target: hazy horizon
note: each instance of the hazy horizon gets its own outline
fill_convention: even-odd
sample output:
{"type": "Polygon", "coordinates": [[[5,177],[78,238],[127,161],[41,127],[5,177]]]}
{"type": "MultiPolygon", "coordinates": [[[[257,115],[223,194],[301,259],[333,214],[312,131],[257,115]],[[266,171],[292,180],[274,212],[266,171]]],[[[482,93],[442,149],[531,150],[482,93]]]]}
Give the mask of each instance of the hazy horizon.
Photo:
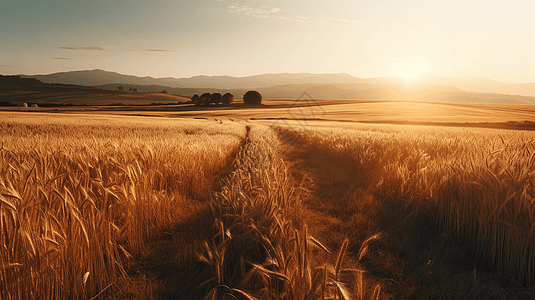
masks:
{"type": "Polygon", "coordinates": [[[136,76],[187,78],[200,75],[244,77],[269,73],[306,73],[321,74],[346,73],[359,78],[400,77],[410,79],[423,74],[440,77],[480,77],[504,82],[525,83],[535,81],[535,20],[530,16],[535,9],[535,3],[526,1],[495,1],[487,4],[474,0],[444,3],[439,1],[405,0],[394,3],[383,1],[356,2],[347,0],[330,2],[297,0],[293,1],[219,0],[178,2],[159,0],[149,2],[118,0],[111,3],[102,0],[79,2],[62,0],[38,1],[32,0],[0,1],[0,74],[8,75],[27,74],[41,74],[98,69],[136,76]]]}
{"type": "Polygon", "coordinates": [[[13,76],[19,75],[28,76],[34,76],[51,75],[59,73],[81,72],[86,71],[100,71],[118,74],[128,76],[134,76],[140,78],[149,77],[155,79],[163,79],[167,78],[182,79],[187,79],[197,77],[222,77],[245,78],[257,76],[272,75],[298,75],[302,74],[307,75],[336,75],[340,74],[353,76],[357,79],[396,79],[409,84],[421,82],[422,79],[429,78],[457,79],[464,78],[470,78],[495,81],[505,83],[535,83],[535,80],[530,82],[511,82],[494,79],[486,77],[474,76],[438,76],[431,74],[425,73],[412,78],[406,81],[402,75],[394,76],[364,77],[358,77],[348,73],[339,72],[321,73],[297,72],[266,73],[245,75],[241,76],[235,76],[224,74],[213,75],[207,74],[200,74],[183,77],[166,76],[162,77],[158,77],[145,74],[131,74],[118,72],[118,71],[95,68],[95,69],[64,70],[50,73],[20,74],[0,74],[0,75],[13,76]]]}

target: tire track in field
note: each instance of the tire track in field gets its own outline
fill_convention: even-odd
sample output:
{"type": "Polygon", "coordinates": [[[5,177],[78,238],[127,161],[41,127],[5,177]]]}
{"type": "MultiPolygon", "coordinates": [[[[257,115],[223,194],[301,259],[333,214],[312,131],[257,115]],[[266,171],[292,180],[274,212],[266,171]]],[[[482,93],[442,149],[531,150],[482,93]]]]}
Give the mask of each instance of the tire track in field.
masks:
{"type": "MultiPolygon", "coordinates": [[[[533,292],[521,289],[515,282],[511,282],[497,274],[486,272],[473,264],[474,258],[469,255],[469,245],[460,244],[445,233],[438,230],[431,219],[425,216],[408,218],[409,213],[403,204],[393,199],[379,199],[374,196],[371,189],[358,179],[358,170],[352,169],[343,162],[333,162],[323,153],[314,152],[294,138],[288,138],[287,133],[280,128],[279,133],[283,158],[297,186],[301,185],[306,192],[301,196],[303,200],[303,215],[312,235],[328,246],[332,251],[337,252],[344,238],[349,240],[348,255],[345,262],[347,268],[364,269],[365,294],[363,299],[370,299],[374,288],[378,283],[381,287],[381,299],[534,299],[533,292]],[[382,238],[370,244],[367,255],[358,263],[358,255],[362,242],[378,232],[383,232],[382,238]]],[[[350,288],[353,284],[354,278],[348,277],[346,282],[350,288]]]]}
{"type": "MultiPolygon", "coordinates": [[[[379,299],[409,299],[418,290],[414,283],[404,274],[397,255],[391,251],[387,237],[382,233],[382,238],[370,242],[367,253],[359,262],[358,257],[361,246],[368,238],[382,231],[378,218],[383,218],[385,213],[377,200],[365,190],[363,183],[356,180],[355,170],[350,169],[344,165],[332,163],[329,158],[322,154],[312,152],[298,142],[294,144],[285,141],[284,136],[280,136],[283,151],[282,156],[297,186],[301,185],[305,192],[303,196],[303,211],[304,221],[309,227],[311,234],[327,245],[335,255],[345,239],[349,239],[349,247],[344,259],[345,269],[363,269],[364,291],[363,299],[370,299],[377,285],[381,285],[381,291],[379,299]]],[[[352,292],[355,278],[354,274],[347,274],[346,283],[352,292]]]]}
{"type": "MultiPolygon", "coordinates": [[[[215,234],[214,227],[214,216],[210,206],[210,199],[188,199],[188,207],[184,207],[184,217],[170,228],[156,235],[154,239],[148,242],[146,254],[139,259],[132,259],[129,263],[127,270],[129,277],[119,284],[121,290],[116,299],[175,299],[179,300],[196,299],[203,299],[210,291],[199,286],[213,275],[206,265],[198,260],[198,253],[204,252],[204,242],[212,240],[215,234]]],[[[229,164],[214,177],[223,177],[231,172],[234,161],[245,146],[249,137],[250,125],[243,124],[246,129],[246,135],[229,158],[229,164]]],[[[209,189],[214,187],[205,187],[209,189]]]]}

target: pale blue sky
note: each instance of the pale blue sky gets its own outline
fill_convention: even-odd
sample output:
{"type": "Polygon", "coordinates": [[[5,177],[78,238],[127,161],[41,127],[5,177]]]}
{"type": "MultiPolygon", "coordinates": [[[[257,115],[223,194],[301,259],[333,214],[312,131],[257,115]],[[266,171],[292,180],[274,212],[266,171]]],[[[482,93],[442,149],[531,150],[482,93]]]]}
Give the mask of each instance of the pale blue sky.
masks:
{"type": "Polygon", "coordinates": [[[0,74],[46,74],[55,72],[98,68],[130,75],[160,77],[188,77],[198,75],[221,75],[242,76],[278,72],[348,73],[358,77],[373,77],[414,76],[424,73],[440,76],[476,76],[511,82],[535,82],[535,0],[492,1],[466,0],[462,1],[412,0],[389,1],[249,0],[152,1],[130,0],[69,0],[0,0],[0,74]]]}

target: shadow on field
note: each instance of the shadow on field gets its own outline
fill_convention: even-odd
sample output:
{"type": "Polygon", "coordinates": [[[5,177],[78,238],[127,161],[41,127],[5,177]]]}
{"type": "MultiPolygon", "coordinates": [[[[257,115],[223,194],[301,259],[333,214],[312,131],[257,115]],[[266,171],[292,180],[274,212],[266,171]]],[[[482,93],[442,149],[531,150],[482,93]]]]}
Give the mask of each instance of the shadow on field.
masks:
{"type": "MultiPolygon", "coordinates": [[[[343,268],[360,269],[365,270],[364,277],[365,295],[371,295],[374,286],[381,285],[381,299],[535,299],[533,293],[525,290],[516,282],[502,274],[489,272],[478,266],[469,241],[461,241],[453,239],[450,234],[441,231],[430,216],[414,214],[401,200],[389,196],[379,195],[369,181],[370,174],[365,174],[350,162],[337,160],[329,157],[329,153],[321,153],[299,142],[285,145],[284,161],[288,164],[290,172],[296,180],[302,182],[307,194],[303,211],[305,221],[309,226],[311,234],[326,244],[330,249],[336,249],[345,238],[349,240],[347,255],[348,265],[343,268]],[[358,255],[365,240],[381,231],[381,237],[370,244],[367,254],[359,261],[358,255]]],[[[278,131],[283,141],[285,133],[278,131]]]]}
{"type": "Polygon", "coordinates": [[[128,271],[130,277],[138,288],[132,289],[137,291],[125,298],[148,299],[201,299],[207,295],[209,291],[205,285],[198,287],[212,275],[206,265],[198,261],[198,254],[204,252],[203,243],[211,240],[214,235],[213,230],[214,216],[207,201],[199,204],[191,214],[186,218],[160,234],[161,235],[149,244],[147,253],[139,260],[133,263],[128,271]]]}

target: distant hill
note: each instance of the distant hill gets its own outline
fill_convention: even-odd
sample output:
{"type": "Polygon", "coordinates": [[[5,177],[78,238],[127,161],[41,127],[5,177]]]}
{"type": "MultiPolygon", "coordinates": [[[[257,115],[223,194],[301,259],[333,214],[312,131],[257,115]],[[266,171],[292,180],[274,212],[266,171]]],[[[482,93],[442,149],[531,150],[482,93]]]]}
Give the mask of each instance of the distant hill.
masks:
{"type": "MultiPolygon", "coordinates": [[[[261,88],[256,89],[262,94],[264,99],[297,99],[307,92],[310,97],[318,99],[343,99],[366,100],[406,100],[448,102],[473,103],[516,104],[526,104],[535,105],[535,97],[489,93],[480,93],[466,92],[454,87],[435,85],[426,85],[424,84],[416,85],[410,88],[398,85],[362,84],[287,84],[261,88]]],[[[194,94],[200,95],[205,92],[212,93],[223,93],[230,92],[234,95],[236,99],[241,99],[248,89],[226,89],[204,88],[173,88],[169,87],[152,85],[148,86],[128,85],[124,85],[125,88],[135,88],[140,91],[155,92],[166,89],[170,94],[181,95],[188,97],[194,94]]],[[[117,84],[98,86],[104,89],[117,89],[117,84]]]]}
{"type": "Polygon", "coordinates": [[[118,86],[123,86],[128,89],[135,88],[144,92],[158,92],[166,89],[170,94],[190,97],[194,94],[201,94],[206,92],[233,93],[236,99],[240,99],[247,90],[255,89],[262,93],[264,98],[295,99],[299,97],[306,91],[310,96],[320,99],[358,99],[381,100],[410,100],[475,103],[535,104],[535,83],[524,83],[514,84],[495,81],[487,79],[466,77],[458,78],[443,78],[431,76],[423,76],[410,84],[398,78],[359,78],[346,74],[312,74],[306,73],[292,74],[288,73],[274,74],[266,74],[243,77],[219,76],[197,76],[189,78],[159,78],[131,76],[100,70],[64,72],[45,75],[20,75],[24,78],[34,78],[46,83],[65,84],[71,84],[96,87],[103,89],[116,90],[118,86]]]}
{"type": "Polygon", "coordinates": [[[0,75],[0,102],[5,104],[10,103],[18,104],[27,103],[50,106],[59,105],[93,105],[128,104],[147,105],[153,103],[176,103],[189,101],[189,99],[167,94],[155,92],[138,92],[111,90],[101,89],[93,87],[61,84],[49,84],[43,83],[36,79],[30,78],[22,78],[18,76],[4,76],[0,75]]]}
{"type": "Polygon", "coordinates": [[[258,88],[284,84],[327,83],[354,83],[357,78],[347,74],[310,74],[306,73],[294,74],[285,73],[281,74],[267,74],[243,77],[219,76],[197,76],[189,78],[163,78],[139,77],[127,75],[95,69],[96,70],[90,70],[54,73],[47,75],[19,75],[25,78],[34,78],[46,83],[52,83],[73,84],[87,86],[110,85],[108,84],[122,85],[126,84],[133,85],[156,85],[177,88],[212,88],[221,89],[258,88]]]}
{"type": "Polygon", "coordinates": [[[471,103],[517,104],[526,104],[535,105],[535,97],[490,93],[482,93],[466,92],[459,89],[445,86],[426,85],[422,85],[410,88],[394,85],[365,85],[360,87],[352,85],[283,85],[266,88],[257,89],[266,98],[277,98],[296,99],[302,96],[305,91],[313,98],[320,99],[344,99],[367,100],[408,100],[423,101],[446,102],[471,103]]]}
{"type": "Polygon", "coordinates": [[[48,83],[71,84],[85,86],[93,86],[111,84],[116,84],[120,85],[124,84],[147,85],[154,85],[161,84],[169,86],[175,85],[172,78],[167,79],[165,78],[155,79],[151,77],[139,77],[120,74],[115,72],[110,72],[96,69],[94,70],[86,70],[80,71],[62,72],[45,75],[19,75],[23,78],[34,78],[39,80],[44,83],[48,83]]]}
{"type": "Polygon", "coordinates": [[[514,95],[535,96],[535,82],[527,83],[506,83],[484,78],[465,77],[445,78],[436,77],[427,75],[419,79],[420,83],[428,84],[432,83],[442,85],[454,86],[464,91],[471,92],[493,93],[514,95]]]}
{"type": "MultiPolygon", "coordinates": [[[[123,84],[124,91],[116,90],[120,84],[111,84],[95,86],[84,86],[69,84],[44,83],[34,78],[24,78],[17,76],[0,76],[0,102],[13,103],[24,103],[68,105],[107,105],[116,103],[145,105],[153,103],[175,103],[188,101],[191,95],[216,92],[223,93],[229,92],[233,93],[236,99],[241,99],[248,89],[189,88],[152,85],[123,84]],[[126,91],[132,88],[140,92],[126,91]]],[[[397,83],[373,82],[369,79],[367,83],[316,84],[318,83],[287,84],[256,88],[266,99],[299,99],[306,91],[310,97],[317,99],[389,100],[433,101],[438,102],[480,103],[509,104],[526,104],[535,105],[535,97],[490,93],[483,93],[467,92],[453,86],[421,83],[409,86],[397,83]]],[[[313,81],[315,77],[311,76],[302,81],[313,81]]],[[[282,82],[288,79],[281,75],[279,78],[282,82]]]]}
{"type": "Polygon", "coordinates": [[[218,89],[225,90],[270,88],[274,86],[311,84],[318,85],[333,85],[342,89],[389,88],[400,89],[405,86],[431,86],[440,87],[439,90],[452,89],[462,90],[466,92],[506,94],[514,95],[531,96],[535,97],[535,82],[529,83],[507,83],[481,78],[464,77],[454,78],[445,78],[430,76],[423,76],[410,85],[398,78],[358,78],[351,75],[342,73],[328,74],[293,73],[265,74],[243,77],[221,76],[196,76],[188,78],[164,78],[140,77],[127,75],[95,69],[91,70],[64,72],[45,75],[19,75],[26,78],[35,78],[45,83],[52,83],[73,84],[86,86],[117,85],[158,86],[174,88],[189,88],[218,89]]]}

